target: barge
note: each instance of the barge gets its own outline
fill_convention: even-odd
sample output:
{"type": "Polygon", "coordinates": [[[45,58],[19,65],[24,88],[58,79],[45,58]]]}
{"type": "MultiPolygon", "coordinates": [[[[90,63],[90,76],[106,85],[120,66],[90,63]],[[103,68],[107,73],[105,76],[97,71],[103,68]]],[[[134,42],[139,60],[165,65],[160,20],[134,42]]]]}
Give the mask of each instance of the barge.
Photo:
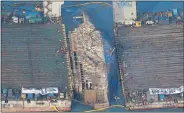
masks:
{"type": "Polygon", "coordinates": [[[183,25],[169,24],[168,25],[164,25],[144,26],[139,28],[125,27],[116,27],[115,31],[116,35],[116,40],[118,57],[121,77],[122,85],[123,90],[126,103],[126,107],[132,110],[150,109],[163,108],[184,108],[183,93],[184,93],[183,84],[184,79],[183,78],[183,25]]]}
{"type": "Polygon", "coordinates": [[[70,111],[71,107],[72,93],[70,77],[68,73],[68,62],[66,44],[66,36],[63,36],[62,25],[58,24],[37,24],[33,25],[19,24],[3,24],[2,27],[2,87],[1,96],[2,102],[2,111],[7,112],[12,112],[35,111],[53,111],[53,107],[60,111],[70,111]]]}

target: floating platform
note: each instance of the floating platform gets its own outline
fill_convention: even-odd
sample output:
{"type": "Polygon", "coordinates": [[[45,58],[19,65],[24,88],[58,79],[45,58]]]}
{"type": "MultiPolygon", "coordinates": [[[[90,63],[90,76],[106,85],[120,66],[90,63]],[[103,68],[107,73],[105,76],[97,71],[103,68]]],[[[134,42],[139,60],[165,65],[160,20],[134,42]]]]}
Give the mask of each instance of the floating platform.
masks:
{"type": "Polygon", "coordinates": [[[117,27],[117,34],[116,39],[118,51],[119,66],[120,66],[122,82],[122,86],[124,89],[124,93],[127,107],[130,107],[130,109],[139,109],[172,107],[184,107],[183,96],[182,97],[183,91],[183,80],[184,82],[183,75],[183,25],[170,24],[172,25],[163,25],[145,26],[140,28],[124,27],[117,27]],[[156,92],[150,92],[156,89],[156,92]],[[168,90],[166,95],[165,91],[168,90]],[[171,102],[173,104],[167,104],[171,102]]]}
{"type": "MultiPolygon", "coordinates": [[[[66,111],[69,111],[71,107],[71,102],[69,92],[68,72],[67,71],[65,49],[62,33],[62,25],[54,24],[37,24],[39,25],[14,24],[10,25],[5,23],[2,27],[2,83],[2,88],[14,89],[29,88],[36,88],[41,89],[39,88],[57,87],[60,93],[65,93],[69,95],[69,99],[60,100],[61,102],[66,102],[66,104],[59,104],[58,109],[66,109],[66,111]]],[[[24,111],[38,106],[33,104],[37,102],[33,99],[30,103],[28,108],[22,104],[19,104],[25,109],[21,109],[24,111]]],[[[39,111],[44,111],[43,107],[50,109],[50,104],[46,106],[48,102],[44,102],[43,106],[34,110],[39,111]]],[[[12,101],[13,103],[18,102],[11,98],[8,103],[4,103],[3,107],[9,105],[9,108],[13,109],[10,104],[12,101]]],[[[20,103],[24,102],[20,98],[20,103]]],[[[7,107],[4,107],[3,110],[6,109],[7,111],[7,107]]],[[[48,111],[47,109],[44,110],[48,111]]]]}

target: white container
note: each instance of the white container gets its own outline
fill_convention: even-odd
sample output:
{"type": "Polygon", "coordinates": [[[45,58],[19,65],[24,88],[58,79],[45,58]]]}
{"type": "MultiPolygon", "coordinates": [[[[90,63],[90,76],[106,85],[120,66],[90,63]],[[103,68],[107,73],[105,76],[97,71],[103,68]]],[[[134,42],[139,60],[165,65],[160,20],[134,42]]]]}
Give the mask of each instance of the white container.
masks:
{"type": "Polygon", "coordinates": [[[19,22],[18,17],[13,16],[12,19],[14,23],[18,23],[19,22]]]}
{"type": "Polygon", "coordinates": [[[151,25],[155,23],[152,21],[146,21],[146,24],[151,25]]]}
{"type": "Polygon", "coordinates": [[[135,21],[131,20],[127,21],[125,21],[125,25],[131,25],[135,24],[135,21]]]}
{"type": "Polygon", "coordinates": [[[24,23],[24,18],[19,18],[19,23],[24,23]]]}

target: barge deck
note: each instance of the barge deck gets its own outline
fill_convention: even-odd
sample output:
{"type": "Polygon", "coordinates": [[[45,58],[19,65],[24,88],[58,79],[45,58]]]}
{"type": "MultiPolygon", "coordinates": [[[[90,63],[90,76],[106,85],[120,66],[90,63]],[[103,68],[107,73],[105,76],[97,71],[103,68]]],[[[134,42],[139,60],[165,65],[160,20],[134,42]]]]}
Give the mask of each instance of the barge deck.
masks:
{"type": "Polygon", "coordinates": [[[116,40],[117,44],[118,52],[119,65],[121,74],[122,86],[124,91],[124,95],[126,102],[126,106],[133,110],[161,108],[173,108],[184,107],[183,94],[183,33],[183,25],[170,24],[172,25],[165,25],[145,26],[140,28],[122,27],[118,27],[116,30],[116,40]]]}
{"type": "Polygon", "coordinates": [[[71,90],[69,87],[69,81],[68,77],[66,52],[63,35],[62,29],[62,25],[54,24],[38,24],[34,25],[18,24],[3,24],[2,27],[2,88],[3,92],[2,101],[2,111],[48,111],[52,110],[52,99],[56,99],[57,103],[56,107],[60,110],[65,111],[71,111],[71,96],[72,98],[71,90]],[[37,93],[35,93],[32,91],[44,91],[44,88],[50,88],[54,87],[59,90],[51,96],[47,91],[47,94],[39,93],[39,97],[35,100],[37,93]],[[26,88],[28,93],[23,93],[21,88],[26,88]],[[38,108],[38,101],[43,102],[38,108]]]}

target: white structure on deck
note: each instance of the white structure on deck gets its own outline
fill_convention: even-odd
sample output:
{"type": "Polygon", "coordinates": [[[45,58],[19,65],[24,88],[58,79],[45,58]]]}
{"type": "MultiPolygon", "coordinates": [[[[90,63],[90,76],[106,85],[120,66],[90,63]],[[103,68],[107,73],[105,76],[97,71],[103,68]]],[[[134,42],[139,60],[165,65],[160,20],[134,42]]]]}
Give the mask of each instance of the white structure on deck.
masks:
{"type": "Polygon", "coordinates": [[[48,1],[44,0],[43,4],[44,8],[44,14],[45,16],[54,17],[60,17],[61,15],[61,5],[64,4],[64,0],[50,1],[48,1]]]}
{"type": "Polygon", "coordinates": [[[114,19],[115,23],[120,23],[125,24],[127,20],[128,21],[131,21],[136,19],[137,17],[136,5],[136,1],[135,0],[133,1],[128,1],[123,0],[119,1],[114,1],[113,3],[113,7],[114,19]]]}

